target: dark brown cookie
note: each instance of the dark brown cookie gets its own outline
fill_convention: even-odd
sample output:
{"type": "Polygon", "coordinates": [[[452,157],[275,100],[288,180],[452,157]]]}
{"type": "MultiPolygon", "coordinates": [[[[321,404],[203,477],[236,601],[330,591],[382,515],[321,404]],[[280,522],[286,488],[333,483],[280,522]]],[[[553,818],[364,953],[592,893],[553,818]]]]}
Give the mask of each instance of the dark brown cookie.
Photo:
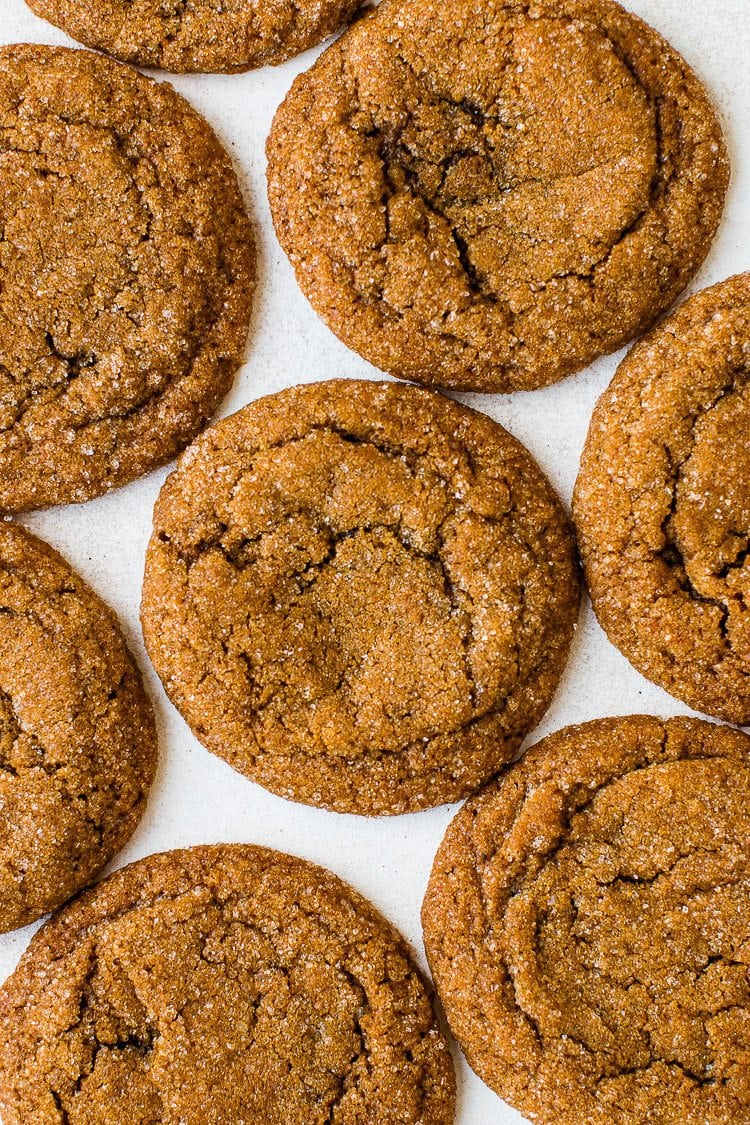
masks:
{"type": "Polygon", "coordinates": [[[278,64],[323,41],[351,19],[362,0],[220,0],[143,0],[26,0],[31,9],[89,47],[101,49],[126,62],[178,72],[202,71],[225,72],[243,71],[268,64],[278,64]]]}
{"type": "Polygon", "coordinates": [[[255,402],[210,430],[187,451],[158,498],[146,565],[142,617],[148,651],[169,695],[203,743],[260,784],[285,797],[319,806],[371,815],[407,812],[458,799],[479,786],[511,758],[547,708],[563,668],[577,615],[578,579],[571,532],[560,503],[531,455],[497,423],[436,393],[404,385],[338,380],[288,390],[255,402]]]}
{"type": "Polygon", "coordinates": [[[575,493],[575,514],[594,610],[611,640],[644,675],[700,711],[743,725],[750,720],[750,494],[750,273],[706,290],[689,300],[629,354],[594,411],[575,493]]]}
{"type": "Polygon", "coordinates": [[[385,0],[375,12],[354,26],[295,85],[277,114],[268,145],[270,202],[279,239],[292,260],[300,286],[319,314],[345,343],[383,370],[418,382],[485,391],[528,389],[551,383],[622,345],[653,322],[687,284],[705,256],[721,215],[728,174],[720,127],[704,89],[681,57],[656,32],[609,0],[385,0]]]}
{"type": "Polygon", "coordinates": [[[119,872],[71,904],[42,929],[0,995],[0,1101],[5,1125],[66,1122],[70,1125],[324,1125],[334,1122],[344,1125],[447,1125],[454,1120],[454,1069],[426,987],[402,938],[373,907],[328,871],[280,853],[249,846],[217,846],[152,856],[119,872]]]}
{"type": "Polygon", "coordinates": [[[244,353],[252,297],[254,268],[253,235],[231,163],[208,125],[167,84],[157,84],[130,68],[88,52],[25,45],[0,48],[0,510],[11,512],[88,499],[133,479],[174,456],[202,429],[227,389],[244,353]]]}
{"type": "Polygon", "coordinates": [[[541,1125],[737,1125],[750,1121],[750,985],[750,739],[738,731],[691,719],[637,717],[601,720],[559,731],[531,750],[496,783],[467,803],[452,823],[437,854],[422,913],[427,952],[446,1015],[473,1068],[501,1096],[541,1125]]]}
{"type": "Polygon", "coordinates": [[[157,747],[152,711],[114,615],[53,550],[16,524],[0,522],[0,933],[31,922],[85,887],[124,845],[140,820],[155,770],[157,747]]]}

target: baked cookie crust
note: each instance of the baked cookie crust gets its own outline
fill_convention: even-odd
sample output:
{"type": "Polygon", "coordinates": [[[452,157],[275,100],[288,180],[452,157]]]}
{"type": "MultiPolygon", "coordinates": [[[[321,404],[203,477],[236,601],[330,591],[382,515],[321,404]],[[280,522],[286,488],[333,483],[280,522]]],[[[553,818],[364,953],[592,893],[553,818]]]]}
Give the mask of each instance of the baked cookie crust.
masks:
{"type": "Polygon", "coordinates": [[[88,499],[127,482],[170,460],[204,427],[227,390],[244,354],[252,300],[255,262],[253,235],[231,162],[210,127],[169,85],[156,83],[130,68],[89,52],[21,44],[0,49],[0,216],[3,233],[0,255],[0,511],[13,512],[88,499]]]}
{"type": "Polygon", "coordinates": [[[128,840],[142,816],[156,767],[157,743],[153,712],[115,616],[57,553],[20,526],[0,521],[0,933],[36,920],[92,881],[128,840]]]}
{"type": "Polygon", "coordinates": [[[421,383],[463,389],[506,392],[548,385],[616,349],[646,329],[672,303],[702,263],[721,216],[729,172],[720,127],[705,90],[683,59],[654,30],[610,0],[387,0],[345,34],[295,83],[276,116],[268,144],[269,197],[278,236],[313,307],[343,342],[385,372],[421,383]]]}
{"type": "Polygon", "coordinates": [[[148,0],[26,0],[32,10],[89,47],[102,50],[125,62],[175,72],[235,72],[283,62],[325,40],[353,17],[362,0],[220,0],[148,0]]]}
{"type": "Polygon", "coordinates": [[[548,707],[566,660],[578,611],[579,588],[574,544],[565,513],[546,478],[525,448],[489,418],[433,392],[401,384],[338,380],[293,388],[255,402],[210,429],[188,450],[159,495],[146,563],[141,616],[148,653],[173,702],[205,746],[278,795],[313,805],[370,815],[404,813],[458,799],[477,788],[508,761],[548,707]]]}
{"type": "Polygon", "coordinates": [[[539,1125],[677,1125],[698,1121],[713,1125],[746,1121],[750,1112],[750,1078],[745,1064],[747,1048],[750,890],[750,739],[739,731],[698,720],[637,717],[600,720],[562,730],[539,743],[496,782],[468,802],[450,825],[435,861],[422,913],[428,959],[447,1018],[472,1067],[498,1094],[539,1125]]]}
{"type": "Polygon", "coordinates": [[[273,1125],[324,1125],[332,1120],[347,1125],[376,1120],[383,1125],[447,1125],[454,1120],[455,1084],[450,1052],[435,1019],[430,994],[402,938],[371,905],[329,872],[286,855],[251,846],[216,846],[152,856],[124,869],[69,905],[36,935],[17,970],[0,992],[0,1105],[6,1125],[107,1122],[128,1125],[158,1122],[168,1125],[273,1125]]]}
{"type": "Polygon", "coordinates": [[[695,295],[630,352],[594,411],[574,495],[574,515],[593,608],[608,637],[642,674],[696,709],[742,726],[750,721],[750,635],[746,607],[750,592],[750,466],[747,453],[750,428],[750,275],[745,273],[695,295]]]}

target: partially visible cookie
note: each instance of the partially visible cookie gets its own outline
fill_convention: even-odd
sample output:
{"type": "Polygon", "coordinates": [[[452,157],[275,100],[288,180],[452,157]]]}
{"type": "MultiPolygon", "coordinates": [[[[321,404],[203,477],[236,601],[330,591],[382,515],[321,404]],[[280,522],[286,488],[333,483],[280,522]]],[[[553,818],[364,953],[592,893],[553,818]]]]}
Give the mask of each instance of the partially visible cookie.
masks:
{"type": "Polygon", "coordinates": [[[549,384],[614,350],[646,328],[672,303],[704,259],[722,212],[729,172],[720,127],[706,91],[685,62],[657,33],[611,0],[386,0],[333,45],[295,84],[276,116],[268,144],[269,194],[276,230],[308,300],[342,341],[386,372],[418,382],[481,391],[530,389],[549,384]]]}
{"type": "Polygon", "coordinates": [[[142,815],[156,766],[157,748],[154,718],[138,673],[113,614],[54,551],[18,525],[0,522],[0,933],[31,922],[62,903],[96,877],[130,837],[142,815]]]}
{"type": "Polygon", "coordinates": [[[644,675],[696,709],[741,725],[750,722],[750,461],[750,275],[745,273],[692,297],[629,354],[594,411],[575,492],[574,511],[594,611],[611,640],[644,675]]]}
{"type": "Polygon", "coordinates": [[[476,1072],[502,1097],[540,1125],[737,1125],[750,1119],[750,983],[750,740],[744,733],[698,720],[637,717],[601,720],[559,731],[533,748],[497,782],[468,802],[454,819],[437,854],[422,912],[427,954],[449,1023],[476,1072]]]}
{"type": "Polygon", "coordinates": [[[451,1125],[456,1093],[450,1052],[438,1026],[428,990],[402,938],[370,904],[326,870],[273,851],[249,846],[216,846],[155,855],[122,870],[68,906],[36,935],[16,972],[0,991],[0,1104],[5,1125],[66,1121],[70,1125],[178,1125],[361,1125],[451,1125]]]}
{"type": "Polygon", "coordinates": [[[89,47],[100,49],[126,62],[177,72],[234,72],[282,62],[323,41],[350,20],[363,0],[220,0],[192,0],[187,5],[185,0],[26,0],[31,9],[89,47]]]}
{"type": "Polygon", "coordinates": [[[212,428],[186,452],[158,498],[146,563],[141,619],[148,651],[169,695],[202,743],[256,781],[284,797],[332,809],[371,815],[411,811],[458,799],[477,788],[509,760],[548,707],[567,657],[578,609],[578,578],[574,545],[565,513],[545,477],[526,449],[493,420],[436,393],[400,384],[337,380],[294,388],[255,402],[212,428]]]}
{"type": "Polygon", "coordinates": [[[11,512],[88,499],[129,481],[174,457],[208,421],[228,387],[244,353],[254,284],[253,234],[230,160],[206,122],[168,85],[156,83],[130,68],[89,52],[24,45],[0,48],[0,408],[0,511],[11,512]]]}

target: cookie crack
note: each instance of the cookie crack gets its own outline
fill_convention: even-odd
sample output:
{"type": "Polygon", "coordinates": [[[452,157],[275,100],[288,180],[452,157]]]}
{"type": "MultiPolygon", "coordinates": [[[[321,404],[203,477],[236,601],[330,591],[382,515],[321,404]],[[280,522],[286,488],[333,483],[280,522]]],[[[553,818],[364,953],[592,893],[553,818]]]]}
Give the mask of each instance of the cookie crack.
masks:
{"type": "MultiPolygon", "coordinates": [[[[339,929],[330,924],[320,912],[295,902],[288,918],[270,926],[262,925],[259,918],[239,916],[238,907],[249,900],[241,892],[219,896],[214,886],[199,882],[188,892],[165,892],[140,898],[107,915],[107,926],[113,926],[141,909],[151,910],[158,904],[174,905],[191,898],[196,898],[195,912],[175,922],[174,929],[180,929],[216,909],[222,926],[258,932],[275,947],[275,957],[263,961],[263,974],[270,970],[280,974],[288,981],[298,966],[319,960],[346,981],[356,1001],[351,1030],[357,1043],[343,1074],[334,1070],[319,1059],[316,1064],[334,1079],[335,1089],[328,1095],[331,1099],[324,1121],[330,1123],[335,1120],[338,1107],[349,1092],[358,1085],[358,1064],[364,1059],[366,1073],[370,1073],[372,1050],[362,1021],[373,1010],[368,986],[350,965],[352,956],[361,957],[370,938],[346,943],[343,954],[334,953],[343,938],[339,929]],[[311,923],[316,934],[331,939],[333,953],[326,950],[312,955],[304,948],[290,957],[283,954],[287,932],[296,928],[301,920],[311,923]]],[[[65,1101],[72,1101],[80,1094],[86,1080],[94,1072],[98,1055],[111,1051],[135,1050],[146,1058],[168,1034],[168,1027],[149,1026],[144,1033],[135,1031],[112,1040],[100,1038],[94,1022],[85,1030],[84,1045],[92,1054],[73,1082],[65,1101]]],[[[81,987],[77,1017],[63,1032],[67,1034],[80,1030],[92,1008],[92,989],[101,964],[97,943],[92,946],[81,987]]],[[[214,968],[227,965],[222,957],[206,957],[205,941],[215,940],[219,927],[213,922],[197,957],[214,968]]],[[[51,1088],[52,1096],[61,1113],[66,1113],[61,1092],[51,1088]]],[[[394,979],[384,966],[382,977],[374,982],[376,989],[394,979]]],[[[169,1026],[181,1018],[184,1006],[172,1010],[167,1021],[169,1026]]],[[[70,954],[72,947],[51,959],[53,964],[60,963],[70,954]]],[[[252,1005],[256,1011],[266,995],[261,988],[252,1005]]],[[[395,943],[390,948],[398,957],[405,957],[407,952],[395,943]]],[[[266,1044],[282,1061],[287,1057],[279,1051],[275,1042],[266,1044]]],[[[152,1092],[161,1099],[162,1095],[155,1086],[152,1092]]],[[[299,1079],[306,1085],[304,1073],[299,1079]]],[[[412,1053],[405,1048],[406,1057],[412,1053]]],[[[426,1029],[420,1038],[429,1033],[426,1029]]]]}
{"type": "MultiPolygon", "coordinates": [[[[646,772],[664,762],[678,761],[703,762],[715,762],[722,759],[722,755],[686,754],[676,759],[667,758],[669,734],[664,728],[657,752],[643,758],[638,766],[624,766],[620,773],[615,774],[593,789],[581,784],[564,793],[567,799],[564,817],[557,835],[557,843],[544,854],[543,867],[548,867],[555,859],[562,849],[568,846],[567,838],[571,831],[573,818],[585,813],[601,795],[605,791],[624,777],[646,772]],[[576,800],[577,793],[583,800],[576,800]]],[[[473,832],[469,831],[464,838],[471,855],[470,870],[475,873],[473,877],[478,899],[481,905],[485,940],[495,946],[501,945],[495,936],[495,902],[489,898],[485,882],[485,873],[504,845],[501,841],[488,852],[479,853],[473,832]]],[[[539,1024],[532,1013],[528,1012],[519,1001],[512,969],[507,962],[503,962],[506,977],[513,990],[513,1004],[517,1012],[527,1021],[539,1045],[543,1046],[544,1038],[539,1024]]],[[[508,902],[512,901],[520,892],[527,875],[521,870],[515,880],[509,884],[507,894],[508,902]]],[[[531,795],[527,788],[526,798],[531,795]]]]}
{"type": "MultiPolygon", "coordinates": [[[[79,434],[88,429],[109,422],[125,422],[146,410],[172,386],[189,375],[205,346],[205,337],[221,317],[224,306],[224,298],[209,285],[202,290],[206,304],[194,313],[194,321],[186,331],[191,346],[180,356],[179,368],[165,373],[158,384],[145,391],[131,407],[120,410],[113,407],[79,422],[71,418],[65,424],[68,430],[79,434]]],[[[30,384],[24,392],[13,404],[13,419],[0,427],[0,434],[12,431],[44,395],[46,403],[62,401],[73,383],[87,369],[95,367],[101,361],[95,349],[70,353],[58,345],[55,325],[44,336],[49,354],[65,370],[65,378],[59,383],[36,383],[28,380],[29,371],[7,373],[18,387],[24,381],[30,384]]],[[[70,126],[94,130],[108,137],[130,172],[129,183],[137,195],[140,209],[145,218],[145,230],[138,243],[151,241],[156,217],[137,175],[141,165],[148,165],[160,187],[164,187],[160,167],[138,145],[135,130],[120,130],[111,125],[102,125],[84,116],[67,114],[58,111],[49,113],[42,120],[59,121],[70,126]]],[[[224,254],[219,252],[215,265],[229,288],[234,280],[224,254]]],[[[1,151],[25,154],[31,150],[15,145],[5,145],[1,151]]],[[[129,242],[124,249],[133,263],[133,247],[129,242]]],[[[126,314],[131,323],[138,325],[133,314],[126,314]]],[[[138,271],[137,265],[130,265],[134,276],[138,271]]],[[[43,150],[34,150],[41,156],[43,150]]]]}
{"type": "MultiPolygon", "coordinates": [[[[714,606],[720,611],[717,627],[728,649],[733,650],[729,629],[729,622],[731,615],[731,600],[737,596],[728,594],[725,600],[702,593],[694,584],[688,573],[687,565],[683,552],[673,528],[673,523],[679,507],[679,491],[685,467],[692,458],[697,440],[696,429],[699,423],[739,389],[740,381],[748,376],[746,370],[741,367],[732,371],[731,376],[717,392],[711,402],[697,409],[690,417],[691,442],[688,452],[679,460],[675,460],[670,446],[665,443],[663,447],[669,469],[668,486],[670,490],[669,501],[661,526],[665,544],[654,553],[674,575],[680,587],[692,601],[714,606]]],[[[746,546],[740,550],[734,561],[723,565],[714,571],[713,577],[719,579],[726,578],[731,570],[742,567],[750,551],[750,539],[745,534],[746,546]]]]}
{"type": "MultiPolygon", "coordinates": [[[[62,1125],[68,1124],[70,1111],[65,1105],[66,1101],[72,1106],[82,1093],[85,1081],[94,1073],[100,1054],[134,1052],[145,1058],[151,1053],[160,1037],[158,1029],[148,1026],[144,1033],[134,1031],[120,1037],[105,1040],[97,1033],[95,1023],[84,1029],[84,1025],[92,1006],[92,992],[94,981],[99,971],[99,953],[95,944],[90,948],[88,965],[80,989],[77,1018],[65,1028],[62,1034],[67,1036],[82,1029],[82,1046],[90,1055],[63,1098],[62,1090],[50,1086],[50,1094],[56,1107],[60,1113],[62,1125]]],[[[153,1096],[161,1098],[156,1087],[152,1087],[153,1096]]]]}
{"type": "MultiPolygon", "coordinates": [[[[291,575],[299,584],[299,597],[312,590],[317,579],[336,559],[341,545],[359,536],[375,536],[379,533],[390,533],[406,552],[424,560],[437,570],[444,593],[450,605],[450,616],[459,626],[459,639],[462,647],[467,687],[473,714],[470,720],[455,728],[435,731],[429,737],[433,738],[458,733],[478,720],[500,712],[505,704],[505,699],[495,708],[487,711],[477,712],[477,685],[471,661],[471,648],[473,641],[473,626],[471,612],[461,605],[458,591],[473,606],[473,600],[469,592],[457,586],[448,566],[439,551],[429,552],[418,548],[404,531],[400,519],[390,523],[370,523],[358,525],[343,532],[334,533],[328,528],[329,543],[325,555],[317,561],[309,561],[291,575]]],[[[254,562],[238,554],[238,548],[228,549],[218,542],[213,545],[235,569],[243,570],[254,562]]],[[[240,649],[233,649],[232,653],[245,664],[250,683],[254,683],[253,666],[250,655],[240,649]]],[[[345,684],[347,676],[346,669],[328,695],[336,695],[345,684]]],[[[259,715],[273,703],[273,697],[254,706],[259,715]]],[[[239,548],[243,555],[251,540],[243,540],[239,548]]],[[[400,746],[395,749],[382,752],[402,752],[406,746],[400,746]]],[[[223,647],[227,653],[230,647],[224,643],[223,647]]],[[[292,604],[298,604],[298,597],[292,604]]]]}
{"type": "MultiPolygon", "coordinates": [[[[443,189],[448,172],[462,156],[481,156],[486,148],[486,133],[480,135],[481,148],[459,148],[438,162],[427,162],[440,171],[440,184],[435,192],[427,192],[420,183],[418,172],[410,166],[410,159],[418,159],[401,143],[406,124],[396,129],[377,125],[365,135],[374,139],[381,164],[385,191],[382,201],[386,226],[386,245],[390,240],[390,223],[388,213],[388,201],[402,190],[393,174],[395,168],[402,174],[409,192],[421,201],[429,213],[445,224],[456,248],[457,258],[471,295],[490,304],[499,304],[500,299],[472,260],[470,242],[437,197],[443,189]]],[[[646,203],[624,227],[602,255],[585,271],[572,270],[555,273],[546,280],[533,283],[535,292],[542,292],[554,282],[573,278],[592,284],[620,245],[640,227],[660,196],[668,191],[675,170],[664,171],[667,163],[662,122],[663,97],[653,96],[647,91],[620,45],[607,34],[607,42],[650,107],[656,134],[656,163],[646,203]]],[[[490,122],[510,131],[513,127],[498,115],[493,115],[467,98],[456,100],[428,86],[430,99],[464,113],[474,127],[484,131],[490,122]]],[[[400,52],[396,58],[419,84],[428,83],[429,75],[416,72],[412,63],[400,52]]],[[[494,186],[493,198],[509,193],[522,185],[520,181],[494,186]]],[[[502,303],[511,325],[518,316],[507,302],[502,303]]],[[[576,174],[582,176],[611,164],[610,159],[576,174]]],[[[546,183],[550,181],[529,176],[522,183],[546,183]]],[[[528,15],[528,5],[517,10],[528,15]]],[[[407,113],[407,124],[413,121],[412,113],[407,113]]],[[[592,25],[601,33],[602,28],[592,25]]]]}
{"type": "MultiPolygon", "coordinates": [[[[20,776],[19,770],[12,762],[12,749],[4,749],[1,744],[9,736],[14,748],[23,736],[28,740],[30,748],[38,758],[33,766],[24,768],[20,772],[32,771],[36,768],[41,768],[50,779],[65,767],[62,763],[52,763],[48,751],[35,733],[24,729],[11,695],[0,686],[0,770],[16,778],[20,776]]],[[[4,608],[0,612],[8,612],[4,608]]]]}
{"type": "MultiPolygon", "coordinates": [[[[24,778],[40,769],[54,785],[56,797],[90,831],[95,847],[103,848],[106,834],[110,836],[118,831],[117,822],[108,822],[107,816],[92,816],[89,810],[90,803],[97,800],[107,791],[111,792],[120,817],[125,818],[146,799],[142,788],[138,787],[131,800],[125,805],[115,777],[106,782],[102,777],[89,776],[87,788],[83,789],[74,776],[69,776],[69,761],[53,761],[53,755],[34,731],[26,730],[10,693],[0,687],[0,740],[9,733],[14,748],[23,736],[36,757],[32,764],[13,764],[11,751],[0,749],[0,778],[3,774],[11,779],[10,784],[22,785],[24,778]]],[[[84,709],[91,708],[96,720],[103,718],[117,701],[130,680],[131,672],[125,668],[117,682],[111,686],[100,708],[95,709],[84,676],[80,677],[82,696],[79,707],[66,716],[67,723],[74,723],[84,709]]],[[[15,618],[24,618],[34,623],[44,635],[56,641],[56,633],[35,610],[28,608],[21,610],[6,604],[0,604],[0,614],[15,618]]],[[[24,576],[5,559],[0,564],[0,574],[6,573],[24,584],[30,598],[39,597],[36,587],[25,582],[24,576]]],[[[62,584],[53,592],[57,598],[79,593],[75,588],[62,584]]],[[[71,866],[77,871],[82,857],[78,854],[70,857],[71,866]]],[[[7,594],[2,590],[0,599],[7,601],[7,594]]],[[[24,893],[22,881],[19,885],[19,893],[24,893]]],[[[43,591],[48,598],[51,592],[43,591]]],[[[25,868],[18,872],[25,875],[25,868]]]]}

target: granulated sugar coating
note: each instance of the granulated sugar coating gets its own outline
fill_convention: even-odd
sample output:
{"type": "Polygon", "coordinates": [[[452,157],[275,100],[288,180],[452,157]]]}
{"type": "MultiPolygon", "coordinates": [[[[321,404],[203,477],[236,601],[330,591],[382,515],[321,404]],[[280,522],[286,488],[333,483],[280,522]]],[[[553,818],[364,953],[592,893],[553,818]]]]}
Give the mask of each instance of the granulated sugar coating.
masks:
{"type": "Polygon", "coordinates": [[[137,670],[127,650],[116,619],[60,556],[21,527],[0,521],[0,932],[34,921],[89,883],[125,844],[141,818],[155,770],[157,749],[154,719],[137,670]]]}
{"type": "Polygon", "coordinates": [[[682,58],[659,35],[610,0],[388,0],[358,23],[299,78],[277,114],[268,145],[270,200],[278,236],[313,307],[344,342],[384,371],[419,382],[482,391],[510,391],[547,385],[616,349],[652,323],[671,304],[704,259],[722,212],[728,170],[719,125],[703,88],[682,58]]]}
{"type": "Polygon", "coordinates": [[[0,48],[0,214],[3,230],[0,258],[0,510],[17,511],[89,499],[168,461],[202,429],[224,394],[243,355],[249,321],[254,273],[253,237],[232,166],[211,129],[169,86],[155,83],[127,67],[87,52],[24,45],[0,48]]]}
{"type": "Polygon", "coordinates": [[[188,450],[158,497],[146,567],[141,617],[148,651],[169,695],[203,744],[273,792],[314,805],[371,815],[411,811],[458,799],[476,789],[512,757],[548,707],[567,656],[578,609],[578,578],[572,536],[562,507],[530,454],[497,423],[434,392],[397,384],[338,380],[291,389],[255,402],[211,429],[188,450]]]}
{"type": "Polygon", "coordinates": [[[750,738],[737,731],[690,719],[659,720],[645,717],[600,720],[558,732],[537,745],[498,782],[470,801],[453,821],[438,852],[422,912],[427,953],[447,1017],[473,1068],[500,1095],[539,1125],[737,1125],[750,1120],[749,1020],[750,908],[750,738]]]}
{"type": "Polygon", "coordinates": [[[449,1049],[437,1025],[430,996],[402,938],[373,907],[328,871],[277,852],[248,846],[218,846],[152,856],[121,871],[74,902],[42,929],[0,995],[0,1105],[5,1125],[66,1122],[70,1125],[144,1125],[254,1125],[273,1121],[289,1125],[362,1125],[450,1125],[454,1118],[454,1074],[449,1049]]]}
{"type": "Polygon", "coordinates": [[[219,0],[102,0],[27,0],[30,8],[88,46],[104,50],[124,61],[179,72],[202,71],[240,71],[268,64],[279,63],[323,41],[352,17],[362,0],[219,0]]]}
{"type": "Polygon", "coordinates": [[[707,290],[688,301],[630,353],[594,412],[575,493],[574,510],[594,609],[609,637],[644,675],[699,710],[742,725],[750,722],[750,625],[746,608],[750,592],[750,292],[750,274],[743,274],[707,290]]]}

